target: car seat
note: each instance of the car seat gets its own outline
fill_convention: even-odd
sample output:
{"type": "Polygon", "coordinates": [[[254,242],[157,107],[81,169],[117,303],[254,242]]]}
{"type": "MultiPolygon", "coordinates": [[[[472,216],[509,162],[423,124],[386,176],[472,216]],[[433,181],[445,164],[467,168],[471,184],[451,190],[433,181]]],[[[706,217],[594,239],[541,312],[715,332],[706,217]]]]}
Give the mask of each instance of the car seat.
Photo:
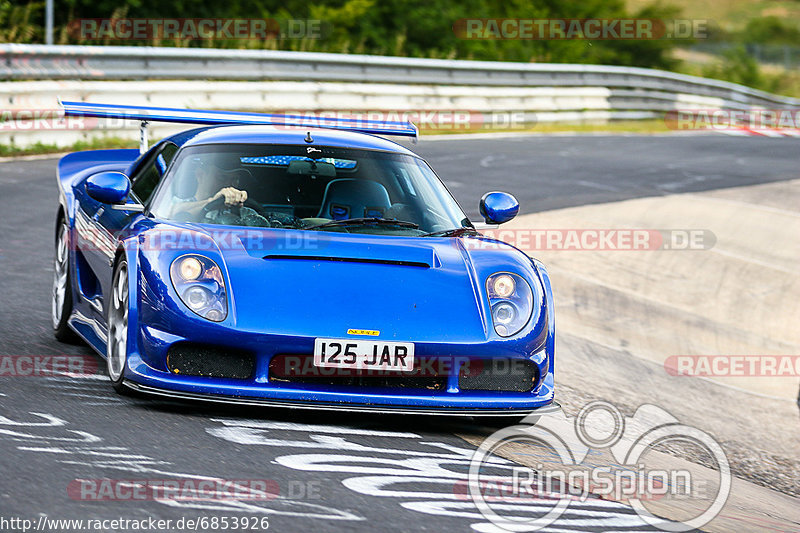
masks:
{"type": "Polygon", "coordinates": [[[383,218],[386,212],[392,205],[387,191],[383,185],[374,181],[348,178],[331,180],[326,187],[318,217],[336,220],[341,220],[351,218],[383,218]]]}

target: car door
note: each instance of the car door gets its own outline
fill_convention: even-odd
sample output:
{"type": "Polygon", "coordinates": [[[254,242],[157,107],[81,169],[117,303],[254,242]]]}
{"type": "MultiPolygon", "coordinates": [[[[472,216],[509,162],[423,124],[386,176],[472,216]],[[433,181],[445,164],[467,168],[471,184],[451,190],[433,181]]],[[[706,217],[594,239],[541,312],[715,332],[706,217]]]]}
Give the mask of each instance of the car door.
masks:
{"type": "MultiPolygon", "coordinates": [[[[105,310],[103,295],[110,294],[113,274],[112,267],[118,243],[124,231],[136,218],[141,217],[142,213],[114,209],[110,206],[95,202],[90,208],[87,202],[82,210],[83,226],[88,227],[93,237],[93,246],[87,248],[83,255],[92,272],[85,275],[86,279],[93,275],[94,279],[80,284],[93,310],[95,319],[105,323],[105,310]],[[91,214],[84,211],[95,209],[91,214]]],[[[132,183],[131,187],[130,202],[137,202],[147,205],[155,189],[160,182],[179,147],[170,142],[162,142],[151,150],[133,172],[130,178],[132,183]]]]}

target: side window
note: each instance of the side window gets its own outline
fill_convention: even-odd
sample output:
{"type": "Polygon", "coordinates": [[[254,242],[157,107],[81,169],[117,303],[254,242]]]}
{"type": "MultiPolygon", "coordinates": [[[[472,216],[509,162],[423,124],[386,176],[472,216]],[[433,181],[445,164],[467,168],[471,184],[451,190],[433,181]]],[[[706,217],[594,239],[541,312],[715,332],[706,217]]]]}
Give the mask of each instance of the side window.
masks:
{"type": "Polygon", "coordinates": [[[141,168],[134,177],[132,191],[142,203],[146,203],[163,176],[178,150],[177,146],[171,143],[166,143],[156,155],[141,168]]]}

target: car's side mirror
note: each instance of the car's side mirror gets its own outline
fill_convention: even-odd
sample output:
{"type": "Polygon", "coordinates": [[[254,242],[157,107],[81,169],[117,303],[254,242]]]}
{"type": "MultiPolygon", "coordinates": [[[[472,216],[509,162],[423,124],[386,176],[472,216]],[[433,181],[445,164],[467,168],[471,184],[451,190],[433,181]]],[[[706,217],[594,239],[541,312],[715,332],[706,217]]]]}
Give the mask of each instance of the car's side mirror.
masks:
{"type": "Polygon", "coordinates": [[[503,192],[488,192],[480,199],[480,212],[487,224],[501,224],[511,220],[519,213],[519,203],[513,195],[503,192]]]}
{"type": "Polygon", "coordinates": [[[120,172],[107,171],[98,173],[91,176],[87,179],[85,184],[87,193],[91,198],[101,203],[108,204],[120,204],[125,202],[130,192],[130,181],[126,175],[120,172]]]}
{"type": "Polygon", "coordinates": [[[107,171],[95,174],[91,176],[86,180],[85,185],[87,194],[93,199],[104,204],[109,204],[115,209],[135,211],[143,211],[143,206],[137,203],[133,204],[127,204],[126,201],[130,192],[131,184],[129,179],[124,173],[113,171],[107,171]]]}

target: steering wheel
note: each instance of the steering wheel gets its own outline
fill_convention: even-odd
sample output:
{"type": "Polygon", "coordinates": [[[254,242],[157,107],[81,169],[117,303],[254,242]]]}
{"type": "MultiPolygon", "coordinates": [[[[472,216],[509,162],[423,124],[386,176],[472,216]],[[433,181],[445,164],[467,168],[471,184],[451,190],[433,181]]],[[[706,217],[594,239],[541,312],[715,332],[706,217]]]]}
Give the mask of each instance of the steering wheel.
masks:
{"type": "MultiPolygon", "coordinates": [[[[249,197],[242,206],[252,209],[271,223],[277,223],[282,226],[291,225],[298,227],[302,226],[301,219],[293,215],[283,214],[279,216],[275,213],[265,210],[263,206],[249,197]]],[[[221,210],[225,208],[225,201],[224,197],[220,197],[204,206],[202,210],[204,214],[214,210],[221,210]]],[[[230,209],[232,214],[240,217],[240,206],[231,206],[230,209]]]]}
{"type": "Polygon", "coordinates": [[[222,196],[203,206],[202,210],[204,214],[209,212],[215,210],[219,209],[223,207],[225,203],[225,198],[222,196]]]}
{"type": "Polygon", "coordinates": [[[252,209],[257,213],[268,220],[272,224],[274,223],[283,226],[289,225],[297,227],[301,227],[302,225],[301,219],[293,215],[268,211],[262,205],[250,198],[249,198],[244,202],[243,207],[247,207],[252,209]]]}

